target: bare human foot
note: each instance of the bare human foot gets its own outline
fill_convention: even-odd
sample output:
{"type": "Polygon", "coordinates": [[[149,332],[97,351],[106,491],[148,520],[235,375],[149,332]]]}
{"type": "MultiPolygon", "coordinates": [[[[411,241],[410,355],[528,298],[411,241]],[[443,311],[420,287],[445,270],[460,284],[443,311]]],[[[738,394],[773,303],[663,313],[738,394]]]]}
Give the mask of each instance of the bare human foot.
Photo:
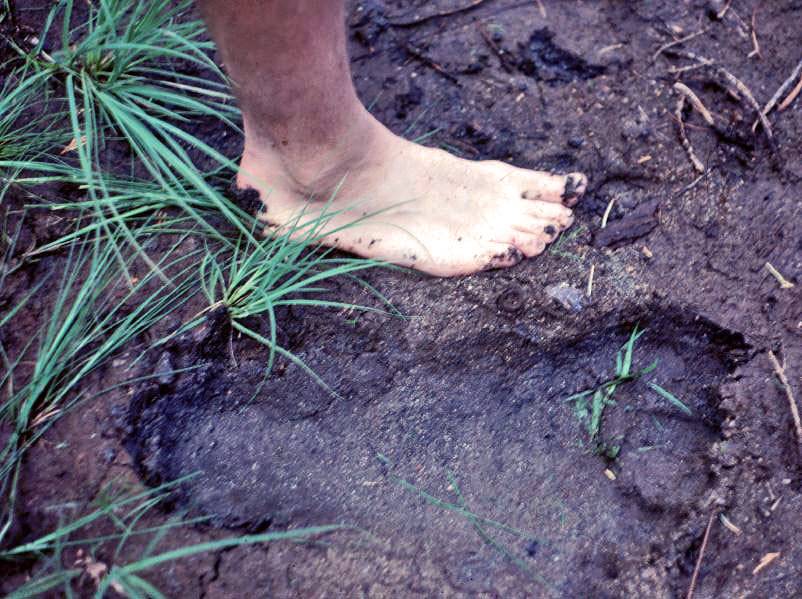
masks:
{"type": "Polygon", "coordinates": [[[272,226],[301,225],[300,234],[306,233],[303,225],[324,216],[322,244],[336,247],[361,256],[379,259],[440,276],[463,275],[490,268],[500,268],[516,264],[522,259],[540,254],[553,239],[573,222],[571,207],[586,189],[586,179],[579,173],[562,176],[517,168],[497,161],[467,161],[435,148],[424,147],[396,136],[365,112],[361,136],[348,148],[335,149],[311,159],[298,159],[298,152],[288,158],[269,144],[250,143],[248,135],[237,185],[258,190],[267,208],[262,218],[272,226]]]}
{"type": "Polygon", "coordinates": [[[319,219],[324,210],[330,217],[322,242],[366,257],[377,258],[441,276],[466,274],[487,268],[505,267],[542,252],[548,242],[572,222],[570,207],[584,191],[587,183],[582,175],[558,176],[520,169],[498,162],[472,162],[398,138],[373,118],[360,102],[352,83],[346,43],[344,0],[200,0],[200,6],[234,83],[233,89],[243,112],[245,147],[238,178],[239,186],[257,188],[266,206],[265,220],[279,226],[319,219]]]}

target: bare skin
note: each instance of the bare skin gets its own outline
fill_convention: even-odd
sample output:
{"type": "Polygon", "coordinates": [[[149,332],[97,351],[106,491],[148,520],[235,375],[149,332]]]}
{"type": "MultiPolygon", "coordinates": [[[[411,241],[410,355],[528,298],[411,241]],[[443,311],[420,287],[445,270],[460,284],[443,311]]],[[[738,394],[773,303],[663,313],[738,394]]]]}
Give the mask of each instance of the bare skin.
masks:
{"type": "Polygon", "coordinates": [[[352,84],[345,42],[344,2],[337,0],[202,0],[201,6],[235,84],[235,92],[242,108],[245,131],[245,144],[237,185],[258,190],[266,206],[264,218],[271,225],[303,224],[327,214],[322,242],[365,257],[381,259],[443,277],[467,274],[488,268],[506,267],[542,252],[547,244],[574,221],[570,208],[584,192],[587,180],[579,172],[564,176],[522,169],[494,161],[473,162],[399,138],[371,116],[358,100],[352,84]]]}

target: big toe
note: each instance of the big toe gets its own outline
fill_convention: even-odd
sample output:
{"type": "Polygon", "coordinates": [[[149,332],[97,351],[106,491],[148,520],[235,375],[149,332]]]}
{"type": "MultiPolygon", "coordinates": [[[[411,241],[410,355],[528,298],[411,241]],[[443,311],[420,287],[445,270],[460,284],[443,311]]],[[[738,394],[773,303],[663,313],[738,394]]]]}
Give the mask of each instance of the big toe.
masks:
{"type": "Polygon", "coordinates": [[[558,203],[570,206],[574,205],[584,193],[587,187],[587,178],[581,173],[576,172],[565,175],[554,175],[547,173],[537,173],[523,183],[522,199],[558,203]]]}

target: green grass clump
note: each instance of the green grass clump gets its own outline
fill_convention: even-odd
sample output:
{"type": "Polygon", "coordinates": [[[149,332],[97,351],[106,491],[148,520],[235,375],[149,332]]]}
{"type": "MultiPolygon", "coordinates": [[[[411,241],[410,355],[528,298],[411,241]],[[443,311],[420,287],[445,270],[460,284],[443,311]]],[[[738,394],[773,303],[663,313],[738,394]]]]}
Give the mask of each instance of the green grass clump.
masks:
{"type": "MultiPolygon", "coordinates": [[[[144,181],[152,183],[161,194],[161,203],[174,206],[193,219],[208,236],[226,244],[230,239],[209,221],[212,214],[221,215],[245,235],[251,230],[247,216],[227,199],[213,181],[235,170],[236,164],[190,131],[202,120],[224,124],[234,133],[239,133],[238,112],[229,94],[225,77],[208,55],[213,49],[201,21],[190,17],[191,2],[163,0],[135,3],[124,0],[100,0],[89,5],[86,21],[73,27],[74,0],[59,0],[51,10],[37,44],[29,50],[17,47],[19,66],[11,78],[29,93],[40,95],[51,120],[44,113],[36,118],[37,129],[47,128],[70,141],[35,160],[27,153],[0,154],[0,170],[13,169],[15,182],[33,184],[56,180],[77,184],[87,191],[80,207],[93,210],[108,233],[116,227],[147,261],[129,227],[125,210],[131,191],[144,181]],[[127,172],[105,158],[115,146],[117,161],[122,147],[132,153],[127,172]],[[192,157],[193,152],[212,166],[202,172],[192,157]],[[48,52],[43,51],[47,39],[57,48],[48,52]]],[[[0,105],[0,120],[19,128],[26,110],[0,105]]]]}
{"type": "MultiPolygon", "coordinates": [[[[73,243],[61,272],[53,271],[0,318],[0,330],[14,326],[14,317],[29,305],[32,298],[44,285],[53,284],[56,288],[51,304],[39,306],[45,316],[43,325],[15,355],[9,355],[0,342],[5,368],[0,385],[9,392],[0,405],[0,420],[11,426],[11,433],[0,450],[0,489],[12,505],[22,456],[61,416],[85,397],[81,386],[88,375],[157,322],[181,306],[191,296],[193,281],[192,254],[176,255],[177,245],[160,259],[157,270],[150,271],[137,280],[130,278],[117,261],[129,266],[133,257],[119,255],[115,243],[104,240],[98,233],[91,243],[73,243]],[[32,372],[19,381],[17,374],[23,361],[33,362],[32,372]],[[171,284],[162,284],[157,274],[169,273],[171,284]]],[[[0,543],[13,515],[13,509],[7,509],[0,533],[0,543]]]]}
{"type": "Polygon", "coordinates": [[[34,541],[8,549],[23,459],[30,448],[76,405],[135,380],[129,380],[90,395],[85,380],[131,347],[144,351],[154,344],[143,342],[154,325],[203,293],[209,308],[187,320],[180,331],[198,325],[212,308],[225,307],[234,330],[265,344],[270,353],[265,372],[269,372],[276,352],[298,365],[326,387],[312,369],[276,343],[277,308],[291,305],[353,310],[361,306],[327,299],[325,283],[339,275],[359,282],[388,307],[387,301],[357,275],[378,262],[337,256],[317,247],[330,214],[300,225],[298,220],[268,239],[254,233],[258,221],[228,200],[222,190],[234,175],[236,164],[194,133],[198,121],[220,123],[237,135],[239,115],[228,92],[226,79],[209,57],[213,48],[187,0],[124,1],[100,0],[80,5],[87,18],[75,24],[79,6],[74,0],[57,0],[32,48],[15,46],[16,56],[2,66],[7,74],[0,98],[0,203],[12,187],[23,188],[28,202],[15,216],[37,217],[45,210],[59,213],[71,227],[63,236],[33,248],[18,248],[24,219],[8,229],[9,207],[5,206],[0,259],[0,293],[17,269],[40,260],[40,278],[0,316],[0,421],[5,432],[0,455],[0,561],[40,558],[32,579],[11,596],[24,597],[61,588],[67,597],[77,577],[87,574],[87,568],[61,564],[61,549],[79,545],[95,561],[104,555],[107,568],[99,581],[98,598],[111,587],[133,597],[162,596],[139,575],[144,570],[203,551],[325,533],[338,527],[324,527],[227,539],[155,554],[157,541],[174,523],[146,531],[135,530],[140,517],[157,502],[163,489],[114,500],[86,516],[69,521],[34,541]],[[105,546],[111,539],[79,538],[80,531],[104,519],[118,527],[113,540],[119,543],[110,558],[105,546]],[[119,561],[127,537],[153,533],[151,547],[136,562],[119,561]],[[38,310],[38,326],[11,350],[8,339],[19,335],[32,309],[38,310]],[[69,198],[58,197],[62,188],[70,191],[69,198]]]}
{"type": "Polygon", "coordinates": [[[186,520],[175,519],[154,527],[142,528],[138,525],[145,516],[169,497],[185,478],[155,488],[136,493],[106,489],[106,495],[111,491],[111,496],[88,514],[61,525],[55,530],[32,541],[0,552],[0,563],[33,558],[39,559],[34,577],[7,596],[16,599],[34,597],[60,589],[67,598],[75,595],[71,585],[81,577],[91,578],[96,585],[95,598],[102,599],[111,589],[124,596],[134,598],[164,598],[163,594],[143,577],[142,573],[164,564],[195,555],[242,546],[288,540],[298,542],[348,528],[342,525],[327,525],[233,537],[157,552],[158,547],[169,533],[177,527],[196,523],[204,519],[186,520]],[[132,538],[144,537],[149,540],[136,560],[122,560],[123,551],[132,538]],[[62,555],[66,548],[81,550],[82,558],[70,566],[64,567],[62,555]],[[113,530],[110,534],[92,537],[80,536],[88,529],[97,529],[104,526],[113,530]]]}
{"type": "MultiPolygon", "coordinates": [[[[588,440],[595,452],[614,459],[619,454],[620,446],[610,445],[599,439],[604,412],[607,406],[612,406],[617,403],[613,398],[616,391],[621,385],[639,380],[656,369],[658,361],[654,360],[650,365],[637,371],[632,370],[634,348],[637,341],[646,330],[639,331],[636,325],[627,341],[616,354],[614,377],[594,388],[577,393],[567,398],[567,402],[574,402],[575,413],[579,421],[585,424],[588,440]]],[[[663,398],[686,414],[691,415],[693,411],[671,393],[656,383],[648,381],[647,385],[663,398]]]]}
{"type": "MultiPolygon", "coordinates": [[[[332,256],[332,249],[314,248],[332,215],[324,214],[302,225],[297,224],[300,217],[282,233],[258,241],[251,237],[241,237],[232,251],[215,252],[207,251],[201,263],[201,285],[208,302],[207,311],[225,308],[233,329],[259,342],[269,349],[267,370],[271,370],[276,353],[297,365],[322,386],[333,393],[329,386],[295,355],[278,345],[276,310],[283,306],[295,306],[380,312],[400,315],[378,291],[355,275],[369,268],[384,264],[379,261],[332,256]],[[329,290],[323,285],[335,277],[346,277],[355,281],[380,300],[390,312],[382,309],[327,299],[324,294],[329,290]],[[267,336],[248,324],[254,316],[266,318],[268,323],[267,336]]],[[[198,320],[188,323],[194,325],[198,320]]]]}

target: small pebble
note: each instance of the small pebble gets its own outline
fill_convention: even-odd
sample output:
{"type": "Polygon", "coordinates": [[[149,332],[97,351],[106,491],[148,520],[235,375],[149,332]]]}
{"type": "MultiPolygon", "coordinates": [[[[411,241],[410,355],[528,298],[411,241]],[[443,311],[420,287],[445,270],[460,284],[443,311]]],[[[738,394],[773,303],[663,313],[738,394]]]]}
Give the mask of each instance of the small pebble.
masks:
{"type": "Polygon", "coordinates": [[[102,450],[102,459],[107,463],[112,463],[115,459],[117,454],[116,450],[112,447],[107,447],[102,450]]]}
{"type": "Polygon", "coordinates": [[[570,286],[565,283],[561,283],[548,286],[545,288],[546,294],[567,310],[576,313],[581,312],[585,306],[586,298],[584,293],[574,287],[570,286]]]}
{"type": "Polygon", "coordinates": [[[156,366],[157,383],[164,385],[170,385],[175,379],[175,374],[170,353],[165,351],[160,356],[156,366]]]}

